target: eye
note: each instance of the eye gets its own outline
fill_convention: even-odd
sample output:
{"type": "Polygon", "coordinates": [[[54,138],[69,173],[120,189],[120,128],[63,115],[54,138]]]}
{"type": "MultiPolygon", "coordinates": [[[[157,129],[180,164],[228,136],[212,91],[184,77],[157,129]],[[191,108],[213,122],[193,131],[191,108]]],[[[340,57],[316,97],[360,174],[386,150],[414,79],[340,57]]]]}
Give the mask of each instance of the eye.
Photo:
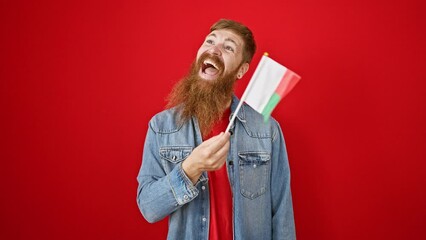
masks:
{"type": "Polygon", "coordinates": [[[208,39],[207,38],[206,43],[212,45],[214,44],[214,41],[210,39],[208,39]]]}
{"type": "Polygon", "coordinates": [[[234,52],[234,48],[230,46],[225,46],[225,48],[227,51],[234,52]]]}

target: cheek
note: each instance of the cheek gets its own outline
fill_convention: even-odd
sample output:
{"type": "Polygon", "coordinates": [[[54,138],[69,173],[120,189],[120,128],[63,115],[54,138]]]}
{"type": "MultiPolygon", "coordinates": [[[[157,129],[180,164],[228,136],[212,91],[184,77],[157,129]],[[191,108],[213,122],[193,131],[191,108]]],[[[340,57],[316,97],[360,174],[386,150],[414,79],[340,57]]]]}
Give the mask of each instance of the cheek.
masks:
{"type": "Polygon", "coordinates": [[[232,60],[234,59],[224,58],[225,67],[225,71],[227,72],[231,72],[235,70],[237,66],[236,62],[234,61],[232,60]]]}
{"type": "Polygon", "coordinates": [[[202,46],[198,49],[197,54],[197,58],[196,56],[197,60],[198,60],[201,55],[206,51],[206,48],[202,46]]]}

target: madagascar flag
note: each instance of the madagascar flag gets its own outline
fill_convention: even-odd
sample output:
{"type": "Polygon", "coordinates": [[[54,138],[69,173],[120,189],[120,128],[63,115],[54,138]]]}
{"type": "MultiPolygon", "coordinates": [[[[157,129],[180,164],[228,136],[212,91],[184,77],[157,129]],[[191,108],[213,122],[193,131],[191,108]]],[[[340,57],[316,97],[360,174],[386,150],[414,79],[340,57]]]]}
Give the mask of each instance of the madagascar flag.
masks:
{"type": "Polygon", "coordinates": [[[242,100],[264,116],[265,123],[268,120],[273,110],[282,98],[284,98],[293,88],[297,84],[301,77],[277,62],[268,57],[266,52],[262,57],[246,89],[243,95],[242,100]]]}

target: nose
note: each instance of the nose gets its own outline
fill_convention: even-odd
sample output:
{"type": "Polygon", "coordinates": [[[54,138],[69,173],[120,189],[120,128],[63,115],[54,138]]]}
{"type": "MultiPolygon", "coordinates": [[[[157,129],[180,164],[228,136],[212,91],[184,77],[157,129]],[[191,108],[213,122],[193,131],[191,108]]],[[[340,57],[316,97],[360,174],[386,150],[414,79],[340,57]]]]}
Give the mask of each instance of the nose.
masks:
{"type": "Polygon", "coordinates": [[[212,46],[211,47],[209,50],[209,53],[212,54],[219,56],[221,56],[220,46],[216,45],[212,46]]]}

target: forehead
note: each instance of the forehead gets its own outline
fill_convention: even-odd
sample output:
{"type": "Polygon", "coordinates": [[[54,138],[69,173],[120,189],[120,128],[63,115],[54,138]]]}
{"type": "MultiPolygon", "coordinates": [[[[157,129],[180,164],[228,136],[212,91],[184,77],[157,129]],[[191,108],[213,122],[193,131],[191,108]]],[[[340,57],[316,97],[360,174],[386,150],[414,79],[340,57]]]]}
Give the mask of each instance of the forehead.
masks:
{"type": "Polygon", "coordinates": [[[219,29],[213,31],[207,35],[207,38],[210,37],[216,38],[221,40],[226,41],[234,42],[236,45],[241,46],[243,45],[243,40],[239,35],[235,33],[231,30],[225,29],[219,29]]]}

